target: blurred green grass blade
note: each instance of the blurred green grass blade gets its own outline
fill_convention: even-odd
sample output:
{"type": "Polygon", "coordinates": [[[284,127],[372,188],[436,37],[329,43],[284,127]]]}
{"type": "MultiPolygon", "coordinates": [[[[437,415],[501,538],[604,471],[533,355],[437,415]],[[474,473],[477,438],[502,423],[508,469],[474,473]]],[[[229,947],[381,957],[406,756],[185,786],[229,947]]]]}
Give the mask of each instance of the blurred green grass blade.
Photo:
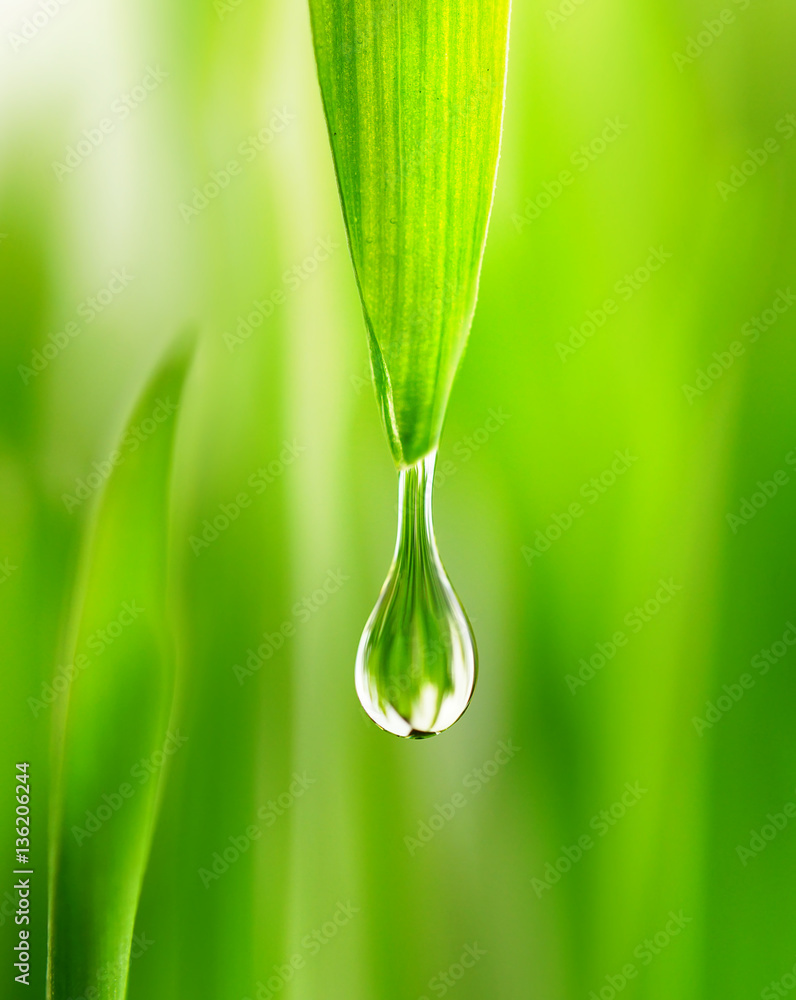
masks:
{"type": "Polygon", "coordinates": [[[136,909],[152,836],[163,766],[184,740],[182,735],[167,728],[173,693],[174,661],[166,618],[167,595],[168,499],[176,414],[192,348],[186,341],[165,360],[142,396],[117,447],[118,460],[110,474],[84,555],[82,600],[72,632],[75,641],[68,662],[73,668],[63,732],[63,754],[52,849],[49,986],[53,1000],[89,995],[101,1000],[117,1000],[124,997],[136,909]]]}
{"type": "Polygon", "coordinates": [[[452,383],[471,325],[496,175],[502,121],[510,2],[503,0],[310,0],[316,59],[347,231],[368,329],[375,386],[396,463],[410,465],[437,445],[452,383]]]}

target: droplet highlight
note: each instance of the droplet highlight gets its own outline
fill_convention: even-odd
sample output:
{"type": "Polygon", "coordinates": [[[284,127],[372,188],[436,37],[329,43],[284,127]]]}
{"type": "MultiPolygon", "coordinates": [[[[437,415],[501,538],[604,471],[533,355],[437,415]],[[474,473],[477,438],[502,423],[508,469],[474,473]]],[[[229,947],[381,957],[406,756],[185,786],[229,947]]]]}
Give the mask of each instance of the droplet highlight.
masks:
{"type": "Polygon", "coordinates": [[[477,651],[471,625],[442,565],[433,531],[432,500],[436,450],[399,473],[399,524],[395,551],[389,573],[364,630],[358,648],[355,673],[357,694],[364,709],[377,726],[399,737],[426,738],[446,730],[460,718],[470,702],[477,677],[477,651]]]}

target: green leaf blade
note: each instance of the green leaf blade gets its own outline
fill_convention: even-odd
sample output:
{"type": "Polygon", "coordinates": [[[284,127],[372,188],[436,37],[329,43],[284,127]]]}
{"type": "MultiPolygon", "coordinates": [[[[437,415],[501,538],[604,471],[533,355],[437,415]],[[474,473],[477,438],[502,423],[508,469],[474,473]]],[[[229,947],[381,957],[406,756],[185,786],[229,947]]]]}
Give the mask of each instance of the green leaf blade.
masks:
{"type": "Polygon", "coordinates": [[[98,1000],[122,1000],[125,994],[135,915],[150,847],[165,762],[180,737],[166,745],[173,696],[175,663],[168,618],[168,528],[169,486],[178,406],[193,346],[185,343],[160,366],[141,398],[114,453],[118,458],[110,475],[85,549],[82,600],[75,612],[69,666],[70,687],[54,710],[63,714],[61,767],[52,835],[48,996],[54,999],[91,995],[98,1000]]]}
{"type": "Polygon", "coordinates": [[[467,0],[456,5],[448,0],[310,0],[318,72],[348,237],[367,325],[375,385],[393,455],[398,465],[411,465],[438,444],[451,386],[469,334],[495,184],[503,112],[510,0],[467,0]]]}

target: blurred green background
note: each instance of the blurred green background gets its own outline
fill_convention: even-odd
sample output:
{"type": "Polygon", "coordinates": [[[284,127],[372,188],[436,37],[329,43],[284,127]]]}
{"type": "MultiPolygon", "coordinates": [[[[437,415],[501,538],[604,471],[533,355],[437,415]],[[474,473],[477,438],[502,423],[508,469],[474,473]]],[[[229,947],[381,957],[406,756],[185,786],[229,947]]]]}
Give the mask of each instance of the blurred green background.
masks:
{"type": "MultiPolygon", "coordinates": [[[[156,766],[160,803],[137,911],[128,997],[383,1000],[429,998],[734,998],[785,995],[796,986],[796,910],[794,680],[790,622],[796,622],[795,199],[796,11],[788,1],[568,0],[514,4],[503,153],[476,318],[443,433],[435,506],[440,551],[477,631],[482,670],[472,707],[450,732],[432,741],[401,742],[377,730],[358,706],[352,681],[355,646],[389,564],[396,519],[396,480],[369,383],[364,327],[345,243],[303,3],[254,0],[152,3],[13,0],[0,14],[0,380],[0,617],[2,633],[0,996],[44,995],[48,833],[57,844],[60,748],[67,698],[50,687],[73,659],[79,622],[115,620],[108,586],[147,606],[139,566],[151,570],[149,606],[168,632],[156,700],[185,741],[156,766]],[[83,587],[107,463],[144,388],[174,337],[188,329],[199,335],[195,360],[160,446],[172,487],[168,553],[146,558],[151,532],[166,531],[156,496],[132,483],[107,576],[83,587]],[[19,760],[31,762],[34,885],[31,988],[13,982],[13,770],[19,760]]],[[[103,696],[86,696],[95,728],[72,725],[85,750],[63,757],[78,816],[93,806],[97,759],[122,782],[136,764],[147,698],[129,700],[129,727],[107,724],[103,696]]],[[[113,665],[149,655],[133,625],[80,676],[114,681],[113,665]]],[[[127,819],[120,811],[86,842],[69,848],[102,881],[103,853],[127,819]]],[[[65,910],[101,927],[105,918],[95,881],[66,884],[65,910]]],[[[57,1000],[118,995],[86,967],[57,1000]]],[[[146,756],[163,746],[163,731],[146,743],[146,756]]]]}

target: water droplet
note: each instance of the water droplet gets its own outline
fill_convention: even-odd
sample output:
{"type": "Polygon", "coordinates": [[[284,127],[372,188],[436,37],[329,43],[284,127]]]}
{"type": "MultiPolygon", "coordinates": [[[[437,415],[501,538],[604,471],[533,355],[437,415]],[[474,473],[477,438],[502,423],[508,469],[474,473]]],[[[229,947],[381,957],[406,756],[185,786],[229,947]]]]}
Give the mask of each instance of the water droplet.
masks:
{"type": "Polygon", "coordinates": [[[432,494],[436,450],[400,472],[398,536],[390,571],[360,639],[356,663],[356,687],[359,700],[372,720],[383,729],[400,737],[425,738],[446,730],[462,716],[471,699],[477,675],[477,653],[472,628],[446,574],[437,549],[432,520],[432,494]]]}

